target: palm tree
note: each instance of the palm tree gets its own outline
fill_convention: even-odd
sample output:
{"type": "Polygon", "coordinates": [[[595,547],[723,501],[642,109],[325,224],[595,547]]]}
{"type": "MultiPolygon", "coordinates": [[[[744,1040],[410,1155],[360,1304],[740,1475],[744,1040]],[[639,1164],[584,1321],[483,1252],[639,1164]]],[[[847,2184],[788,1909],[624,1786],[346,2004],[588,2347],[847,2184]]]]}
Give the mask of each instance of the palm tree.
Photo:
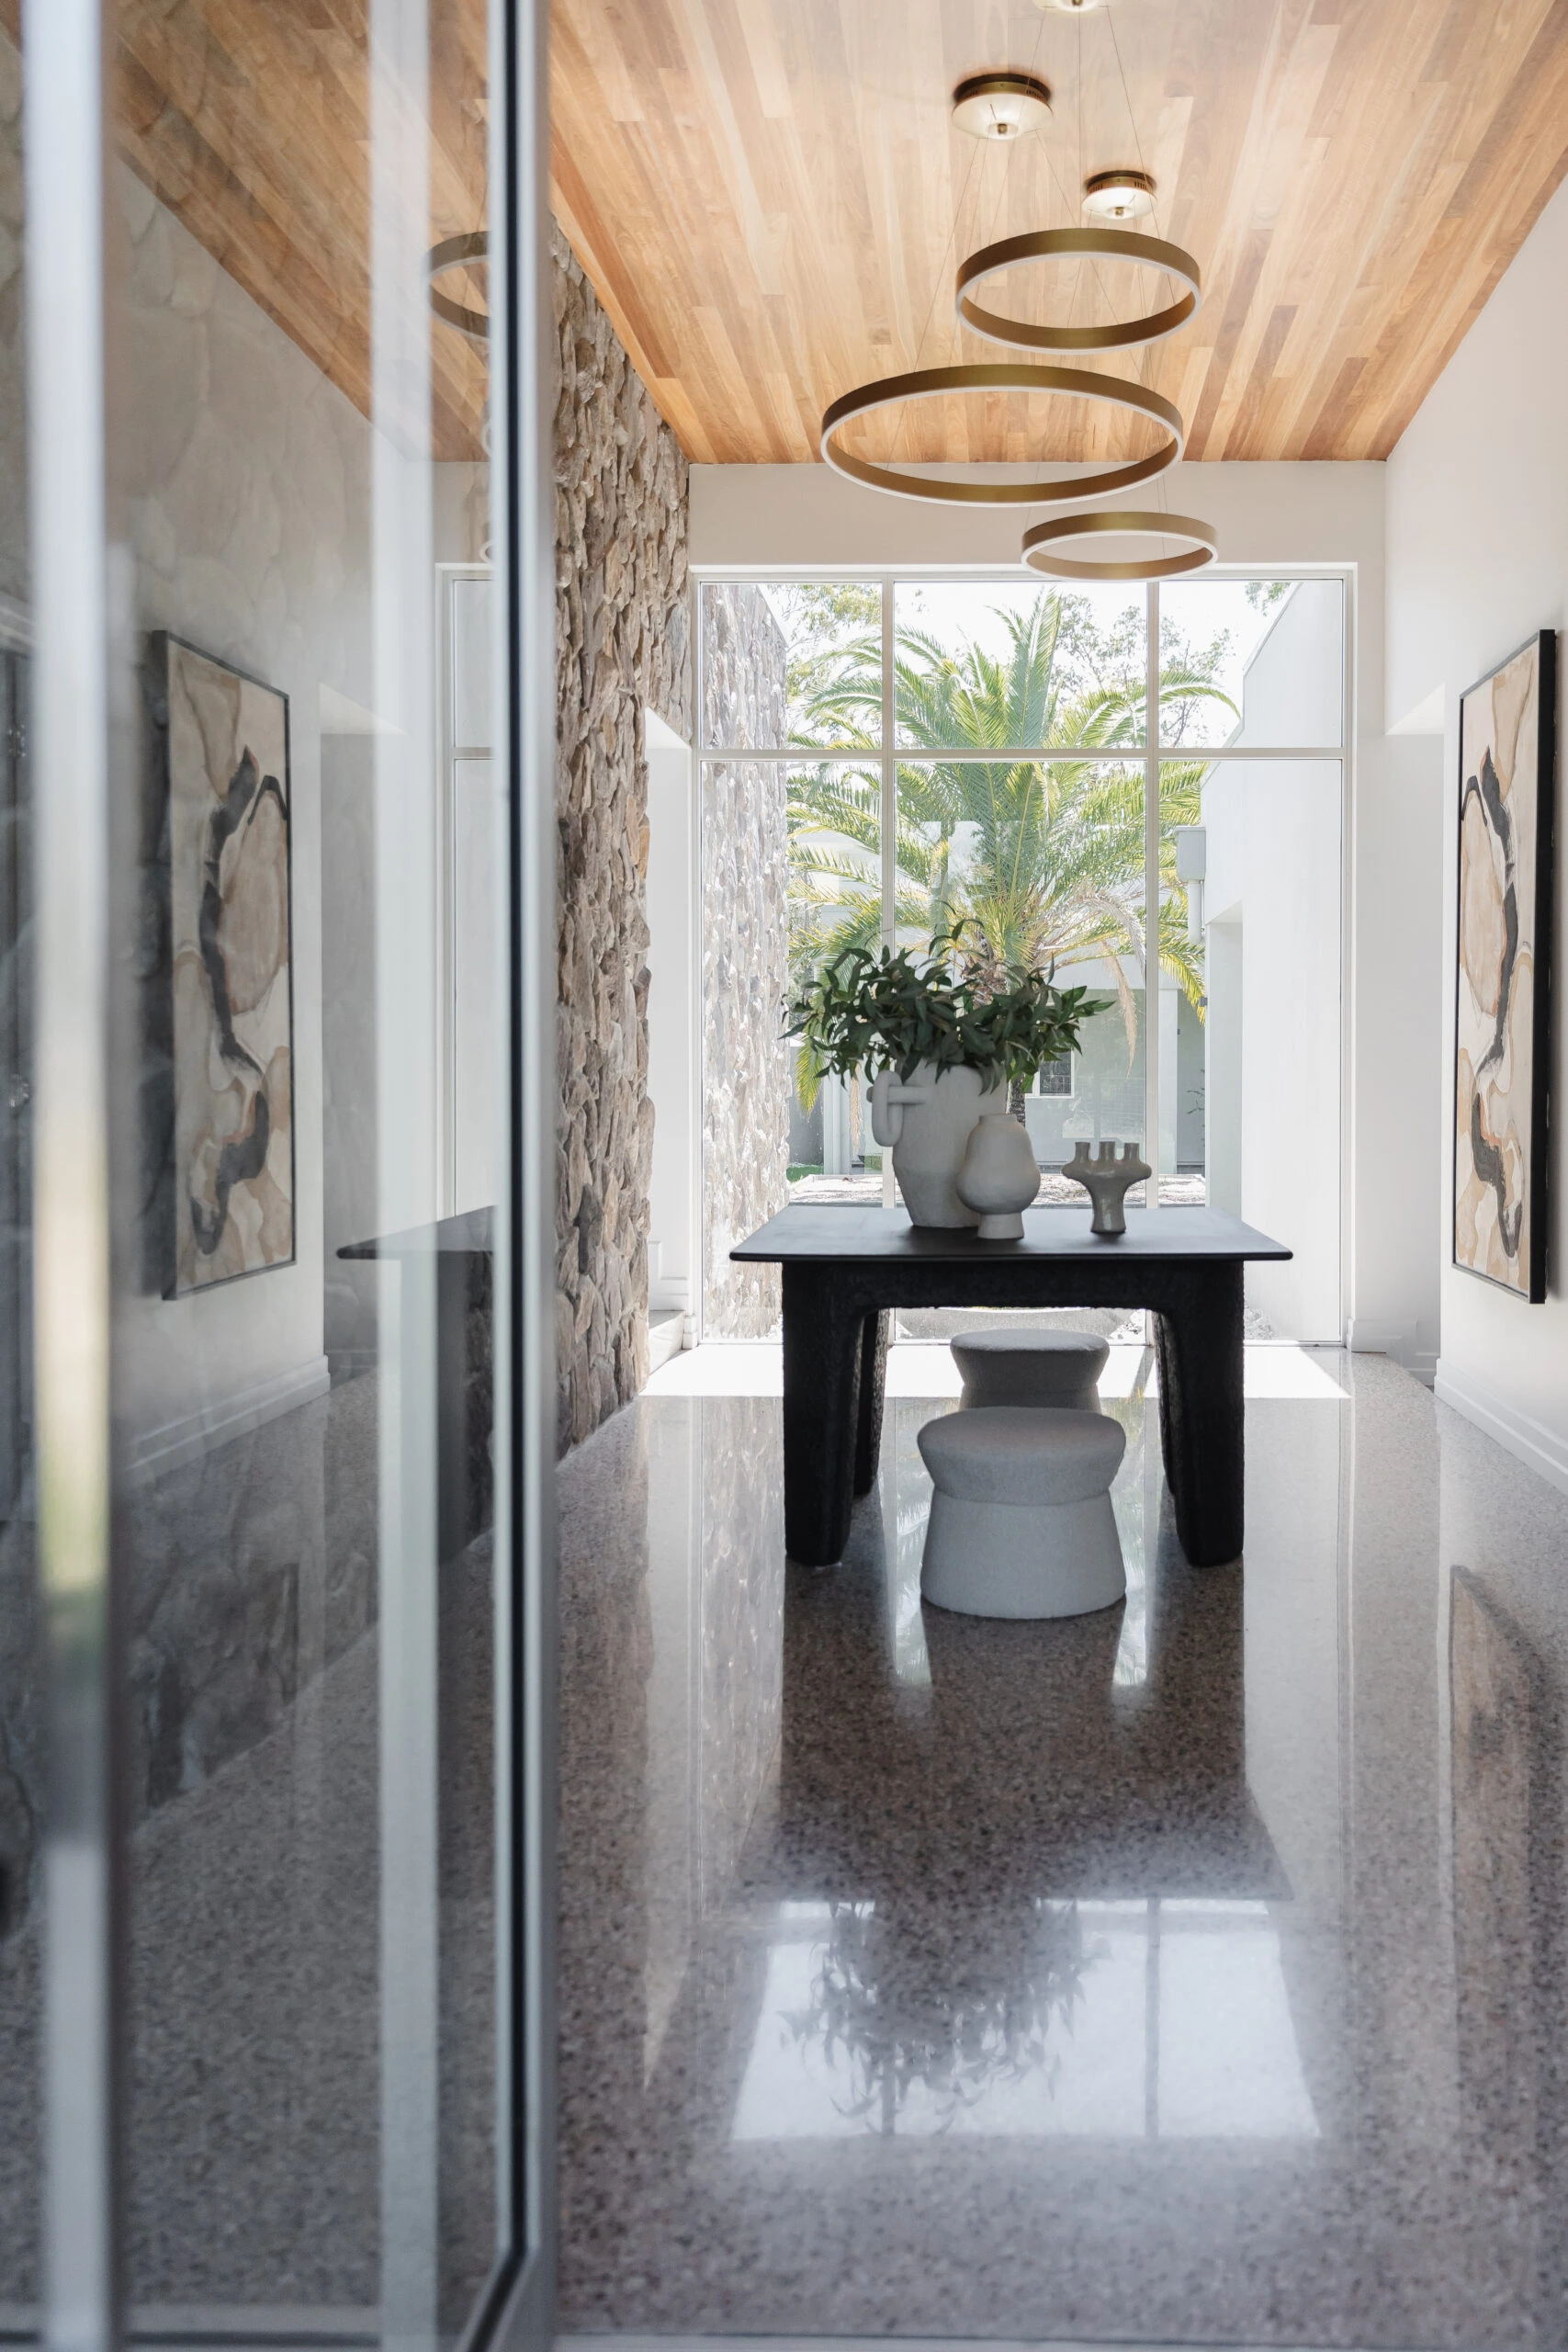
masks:
{"type": "MultiPolygon", "coordinates": [[[[1116,990],[1132,1050],[1135,1041],[1134,984],[1147,986],[1143,763],[1075,760],[1067,753],[1044,759],[953,760],[899,765],[895,913],[899,933],[931,939],[962,919],[975,962],[999,979],[1006,965],[1100,962],[1116,990]]],[[[1043,591],[1026,612],[1000,612],[1007,634],[999,655],[970,640],[953,650],[922,631],[901,631],[895,655],[895,705],[901,741],[937,752],[1045,743],[1106,750],[1142,741],[1144,679],[1084,682],[1061,657],[1067,598],[1043,591]]],[[[825,954],[853,944],[874,944],[881,925],[879,767],[823,761],[792,774],[788,804],[792,865],[792,948],[798,978],[825,954]]],[[[1201,946],[1190,939],[1177,888],[1174,830],[1199,821],[1203,760],[1161,758],[1159,800],[1161,898],[1155,946],[1158,963],[1202,1012],[1201,946]]],[[[881,717],[881,639],[868,634],[818,664],[801,741],[873,751],[881,717]]],[[[1179,659],[1162,665],[1161,697],[1233,706],[1201,665],[1179,659]]]]}

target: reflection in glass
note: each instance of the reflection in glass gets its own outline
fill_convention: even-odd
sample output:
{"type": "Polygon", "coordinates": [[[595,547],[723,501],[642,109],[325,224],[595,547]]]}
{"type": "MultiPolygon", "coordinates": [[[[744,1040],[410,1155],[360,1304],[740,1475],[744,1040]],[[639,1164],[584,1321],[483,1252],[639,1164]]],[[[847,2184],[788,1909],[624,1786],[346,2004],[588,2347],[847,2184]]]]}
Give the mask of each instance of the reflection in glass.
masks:
{"type": "Polygon", "coordinates": [[[39,2036],[44,1747],[42,1736],[43,1622],[37,1582],[32,1456],[31,1321],[33,1013],[32,842],[29,746],[32,671],[31,581],[28,557],[21,57],[8,33],[0,28],[0,2107],[8,2120],[0,2145],[0,2316],[35,2307],[39,2296],[40,2052],[39,2036]]]}
{"type": "MultiPolygon", "coordinates": [[[[487,342],[432,314],[430,249],[484,229],[490,198],[483,0],[376,0],[359,12],[251,10],[243,41],[209,8],[114,6],[111,466],[130,552],[141,741],[115,797],[127,817],[118,921],[138,944],[139,1032],[120,1035],[121,1132],[138,1138],[114,1170],[128,1252],[114,1331],[124,1469],[118,1510],[130,1657],[127,2291],[178,2332],[335,2329],[434,2345],[462,2332],[498,2256],[493,1209],[502,1183],[504,814],[492,672],[487,342]],[[171,671],[164,634],[195,650],[171,671]]],[[[483,314],[481,260],[442,280],[444,293],[483,314]]]]}

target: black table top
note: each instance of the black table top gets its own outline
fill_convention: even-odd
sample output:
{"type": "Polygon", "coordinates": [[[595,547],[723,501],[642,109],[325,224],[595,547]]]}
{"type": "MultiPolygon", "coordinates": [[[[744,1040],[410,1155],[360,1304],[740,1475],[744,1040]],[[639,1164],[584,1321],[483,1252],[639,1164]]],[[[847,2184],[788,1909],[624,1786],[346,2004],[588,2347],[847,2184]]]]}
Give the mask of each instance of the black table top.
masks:
{"type": "Polygon", "coordinates": [[[344,1260],[482,1254],[492,1250],[493,1208],[487,1206],[396,1234],[340,1246],[336,1255],[344,1260]]]}
{"type": "Polygon", "coordinates": [[[905,1209],[871,1206],[795,1204],[780,1212],[728,1254],[735,1261],[755,1262],[879,1261],[1001,1263],[1005,1261],[1120,1257],[1148,1261],[1279,1261],[1292,1258],[1292,1250],[1219,1209],[1191,1206],[1126,1210],[1126,1233],[1105,1238],[1090,1234],[1090,1207],[1047,1207],[1026,1210],[1022,1240],[982,1242],[972,1228],[914,1228],[905,1209]]]}

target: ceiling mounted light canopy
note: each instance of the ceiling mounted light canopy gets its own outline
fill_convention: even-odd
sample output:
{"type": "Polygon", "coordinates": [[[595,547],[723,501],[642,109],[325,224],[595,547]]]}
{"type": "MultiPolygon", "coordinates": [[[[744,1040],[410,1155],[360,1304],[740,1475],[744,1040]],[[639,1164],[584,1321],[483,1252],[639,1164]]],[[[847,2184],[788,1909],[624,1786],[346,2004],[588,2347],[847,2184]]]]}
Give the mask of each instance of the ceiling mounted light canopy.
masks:
{"type": "Polygon", "coordinates": [[[953,119],[954,125],[976,138],[1003,142],[1041,128],[1049,114],[1052,96],[1049,85],[1033,74],[1009,70],[971,76],[961,82],[953,93],[953,119]]]}
{"type": "Polygon", "coordinates": [[[1108,4],[1106,0],[1035,0],[1035,6],[1043,11],[1047,10],[1064,14],[1083,15],[1108,4]]]}
{"type": "Polygon", "coordinates": [[[431,308],[438,318],[476,342],[489,341],[489,315],[460,303],[441,290],[436,281],[448,272],[484,265],[488,256],[488,232],[481,230],[451,236],[434,246],[427,258],[431,308]]]}
{"type": "Polygon", "coordinates": [[[1152,214],[1156,184],[1146,171],[1119,166],[1092,175],[1085,181],[1082,209],[1085,219],[1100,223],[1125,223],[1152,214]]]}
{"type": "Polygon", "coordinates": [[[1064,351],[1100,351],[1148,345],[1179,329],[1196,314],[1201,300],[1201,273],[1194,257],[1174,244],[1145,235],[1093,227],[1025,232],[982,248],[964,261],[956,276],[955,295],[958,317],[971,329],[993,341],[1022,348],[1064,351]],[[1174,303],[1129,322],[1080,326],[1034,325],[982,308],[968,290],[993,276],[1028,260],[1095,258],[1135,261],[1179,279],[1187,289],[1174,303]]]}
{"type": "Polygon", "coordinates": [[[1013,361],[917,370],[858,388],[829,405],[822,418],[820,447],[823,458],[841,474],[874,489],[933,503],[1001,506],[1075,503],[1127,489],[1163,472],[1180,457],[1186,437],[1179,410],[1162,395],[1140,384],[1082,370],[1013,361]],[[1017,390],[1092,401],[1152,420],[1166,429],[1169,442],[1149,458],[1067,481],[964,482],[916,476],[856,457],[836,446],[836,434],[855,419],[912,401],[994,390],[1017,390]]]}
{"type": "Polygon", "coordinates": [[[1024,533],[1021,556],[1024,565],[1049,577],[1077,581],[1148,581],[1174,577],[1204,568],[1215,559],[1218,538],[1212,524],[1157,510],[1102,510],[1048,519],[1024,533]],[[1186,542],[1186,551],[1175,556],[1119,560],[1065,557],[1057,551],[1062,546],[1108,536],[1175,538],[1186,542]]]}

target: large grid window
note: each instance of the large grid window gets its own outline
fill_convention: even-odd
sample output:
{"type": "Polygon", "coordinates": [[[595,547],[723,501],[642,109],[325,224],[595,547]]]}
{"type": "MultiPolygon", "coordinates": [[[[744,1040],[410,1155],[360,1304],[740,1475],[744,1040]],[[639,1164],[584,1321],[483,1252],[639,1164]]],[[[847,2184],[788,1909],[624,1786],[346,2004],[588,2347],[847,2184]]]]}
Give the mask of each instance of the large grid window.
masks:
{"type": "MultiPolygon", "coordinates": [[[[1084,982],[1103,1001],[1070,1062],[1044,1073],[1018,1106],[1037,1149],[1045,1203],[1083,1198],[1058,1172],[1080,1140],[1136,1142],[1153,1168],[1160,1203],[1216,1203],[1241,1212],[1247,1185],[1269,1191],[1266,1148],[1246,1170],[1243,1039],[1298,1078],[1312,1132],[1292,1148],[1319,1189],[1330,1143],[1337,1162],[1340,858],[1347,585],[1339,574],[1220,577],[1166,584],[1055,586],[1011,576],[704,581],[699,587],[704,761],[748,779],[747,808],[705,793],[705,825],[773,820],[785,875],[791,988],[851,941],[923,946],[958,922],[981,963],[1053,965],[1063,986],[1084,982]],[[1290,991],[1311,985],[1321,1052],[1304,1052],[1290,991]]],[[[780,1135],[794,1197],[841,1200],[894,1197],[855,1088],[813,1090],[795,1084],[787,1138],[780,1135]]],[[[1250,1088],[1260,1107],[1269,1090],[1260,1065],[1250,1088]]]]}

